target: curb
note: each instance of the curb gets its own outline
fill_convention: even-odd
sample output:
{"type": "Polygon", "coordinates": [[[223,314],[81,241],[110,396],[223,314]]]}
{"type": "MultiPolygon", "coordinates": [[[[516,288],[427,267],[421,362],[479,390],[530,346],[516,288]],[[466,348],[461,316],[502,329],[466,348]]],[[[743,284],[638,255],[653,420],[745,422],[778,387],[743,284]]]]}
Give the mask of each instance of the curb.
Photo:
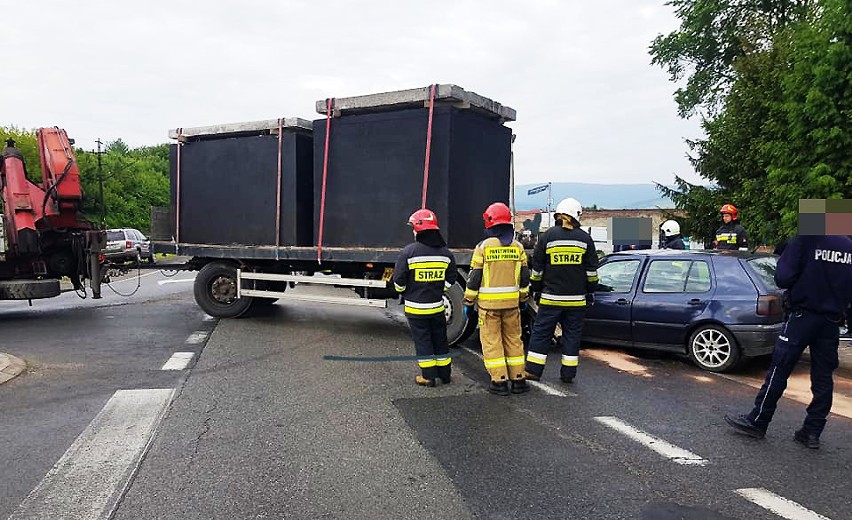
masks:
{"type": "Polygon", "coordinates": [[[21,359],[8,354],[0,353],[0,385],[16,377],[26,369],[26,363],[21,359]]]}

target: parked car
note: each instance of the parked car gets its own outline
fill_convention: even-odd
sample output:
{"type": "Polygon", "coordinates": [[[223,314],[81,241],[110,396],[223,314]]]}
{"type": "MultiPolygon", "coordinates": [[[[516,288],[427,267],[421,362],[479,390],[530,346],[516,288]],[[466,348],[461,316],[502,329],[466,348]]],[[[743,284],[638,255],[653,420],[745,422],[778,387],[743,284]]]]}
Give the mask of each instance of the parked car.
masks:
{"type": "Polygon", "coordinates": [[[661,250],[641,250],[611,254],[602,259],[598,271],[600,286],[593,305],[588,309],[583,331],[583,342],[588,343],[670,351],[687,354],[698,367],[708,371],[719,372],[732,370],[742,359],[770,354],[783,325],[782,292],[773,282],[777,256],[733,251],[661,250]]]}
{"type": "Polygon", "coordinates": [[[138,230],[131,228],[107,229],[107,243],[103,253],[107,259],[120,262],[127,261],[137,261],[146,260],[150,263],[156,263],[155,255],[152,249],[150,240],[138,230]]]}

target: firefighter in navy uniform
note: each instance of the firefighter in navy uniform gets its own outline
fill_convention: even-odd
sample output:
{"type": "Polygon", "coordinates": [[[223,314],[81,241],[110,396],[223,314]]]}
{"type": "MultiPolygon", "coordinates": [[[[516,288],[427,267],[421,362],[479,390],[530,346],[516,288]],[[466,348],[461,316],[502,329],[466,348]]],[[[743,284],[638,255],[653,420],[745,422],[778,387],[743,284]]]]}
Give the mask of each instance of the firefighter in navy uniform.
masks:
{"type": "Polygon", "coordinates": [[[579,349],[587,301],[593,303],[593,294],[598,282],[597,270],[598,260],[593,239],[578,226],[583,207],[573,197],[561,201],[557,206],[555,216],[559,224],[549,229],[540,239],[533,253],[531,279],[532,291],[539,293],[538,308],[531,334],[526,362],[526,375],[529,380],[540,380],[556,325],[560,323],[562,330],[562,358],[560,376],[563,382],[570,383],[575,378],[579,361],[579,349]]]}
{"type": "Polygon", "coordinates": [[[788,378],[805,348],[810,346],[812,399],[803,426],[794,433],[794,440],[811,449],[820,448],[819,439],[832,406],[833,372],[838,366],[839,323],[852,301],[852,239],[845,236],[797,236],[790,240],[778,261],[775,277],[777,286],[788,289],[789,315],[775,346],[771,365],[751,411],[747,414],[725,416],[725,420],[739,432],[757,438],[763,438],[786,386],[788,378]]]}
{"type": "Polygon", "coordinates": [[[716,231],[715,244],[715,249],[726,250],[733,250],[748,251],[748,239],[746,229],[738,222],[738,210],[733,204],[724,204],[720,209],[720,213],[723,223],[716,231]]]}
{"type": "Polygon", "coordinates": [[[483,215],[487,238],[476,246],[471,261],[471,271],[464,296],[466,309],[477,303],[479,310],[479,326],[484,364],[492,379],[488,391],[498,395],[520,394],[530,390],[524,376],[524,350],[521,335],[521,324],[520,307],[525,307],[529,296],[530,273],[527,264],[527,256],[521,243],[514,239],[513,217],[510,208],[502,203],[494,203],[487,208],[483,215]]]}
{"type": "Polygon", "coordinates": [[[665,240],[663,244],[663,248],[668,249],[685,250],[685,245],[682,239],[679,224],[676,220],[667,220],[660,228],[664,235],[665,240]]]}
{"type": "Polygon", "coordinates": [[[400,254],[395,265],[393,278],[395,289],[404,298],[404,308],[411,332],[421,373],[414,378],[418,385],[434,387],[438,378],[445,384],[451,383],[451,361],[447,336],[445,309],[443,294],[456,282],[457,272],[455,260],[439,231],[437,217],[431,210],[422,209],[413,213],[408,220],[413,229],[415,241],[404,248],[400,254]]]}

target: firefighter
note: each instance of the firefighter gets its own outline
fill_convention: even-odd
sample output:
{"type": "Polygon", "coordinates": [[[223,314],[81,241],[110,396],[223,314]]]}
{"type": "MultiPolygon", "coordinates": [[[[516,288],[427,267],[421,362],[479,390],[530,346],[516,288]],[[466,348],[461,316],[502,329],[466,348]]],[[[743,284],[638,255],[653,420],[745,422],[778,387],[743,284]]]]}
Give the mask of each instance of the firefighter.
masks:
{"type": "Polygon", "coordinates": [[[663,248],[668,249],[685,250],[685,246],[680,233],[680,227],[678,222],[674,220],[667,220],[662,225],[660,229],[664,233],[665,241],[663,244],[663,248]]]}
{"type": "Polygon", "coordinates": [[[776,285],[788,289],[790,312],[775,345],[772,360],[763,385],[758,393],[752,410],[747,414],[724,416],[727,423],[741,433],[757,438],[763,438],[787,384],[787,380],[805,348],[810,347],[811,365],[811,388],[813,396],[802,427],[794,433],[794,440],[812,450],[820,447],[820,437],[832,406],[833,372],[838,366],[839,325],[852,300],[852,239],[845,236],[798,236],[791,239],[778,261],[775,276],[776,285]]]}
{"type": "Polygon", "coordinates": [[[576,375],[579,359],[579,349],[586,304],[594,301],[593,293],[598,283],[597,269],[598,259],[593,239],[578,226],[583,206],[574,198],[566,198],[558,204],[555,212],[558,225],[551,228],[542,236],[534,251],[532,262],[531,289],[538,294],[538,311],[533,326],[526,362],[526,377],[531,380],[540,380],[556,325],[560,323],[562,331],[562,356],[560,376],[563,382],[572,383],[576,375]]]}
{"type": "Polygon", "coordinates": [[[529,295],[530,272],[527,263],[527,256],[521,243],[514,239],[513,215],[507,205],[498,202],[490,205],[483,214],[485,230],[488,237],[477,245],[472,256],[470,273],[465,294],[466,314],[470,315],[469,308],[476,303],[479,309],[478,319],[484,364],[492,379],[487,391],[499,395],[520,394],[528,391],[529,387],[524,376],[524,351],[521,336],[521,307],[525,308],[529,295]]]}
{"type": "Polygon", "coordinates": [[[715,249],[748,251],[748,239],[746,230],[738,221],[738,210],[733,204],[725,204],[720,208],[720,213],[723,223],[716,232],[715,249]]]}
{"type": "Polygon", "coordinates": [[[404,308],[414,343],[418,363],[421,373],[414,379],[418,385],[434,387],[438,378],[445,384],[451,383],[451,361],[447,336],[445,309],[443,294],[456,282],[457,272],[454,256],[446,247],[446,243],[440,233],[436,214],[430,210],[423,209],[413,212],[407,223],[412,226],[415,241],[404,248],[400,254],[395,265],[393,278],[395,289],[404,298],[404,308]]]}

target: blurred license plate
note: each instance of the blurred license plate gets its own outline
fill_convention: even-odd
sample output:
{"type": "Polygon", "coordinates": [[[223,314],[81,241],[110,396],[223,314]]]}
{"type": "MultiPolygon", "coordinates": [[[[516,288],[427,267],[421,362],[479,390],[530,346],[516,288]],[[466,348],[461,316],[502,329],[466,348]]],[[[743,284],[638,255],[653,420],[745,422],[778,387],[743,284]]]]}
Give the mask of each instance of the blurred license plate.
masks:
{"type": "Polygon", "coordinates": [[[393,275],[393,268],[385,268],[383,273],[382,280],[386,282],[390,281],[393,275]]]}

